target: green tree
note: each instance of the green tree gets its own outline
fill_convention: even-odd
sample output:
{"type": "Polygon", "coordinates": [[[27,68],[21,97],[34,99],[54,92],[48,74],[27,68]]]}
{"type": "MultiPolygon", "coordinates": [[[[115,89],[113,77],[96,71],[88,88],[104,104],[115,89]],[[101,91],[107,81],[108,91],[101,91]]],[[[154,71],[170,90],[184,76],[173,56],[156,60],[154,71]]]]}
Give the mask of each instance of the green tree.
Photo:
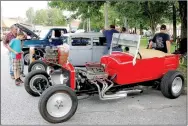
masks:
{"type": "Polygon", "coordinates": [[[125,15],[128,19],[128,23],[130,27],[140,27],[140,29],[141,29],[149,25],[151,29],[153,34],[155,33],[156,26],[161,23],[164,23],[165,21],[164,16],[167,12],[167,8],[169,7],[169,2],[167,1],[161,2],[163,1],[143,1],[139,0],[141,1],[124,1],[112,2],[112,3],[116,8],[117,12],[119,12],[123,18],[125,15]]]}
{"type": "Polygon", "coordinates": [[[31,23],[32,24],[35,17],[35,12],[33,8],[31,6],[26,12],[27,22],[31,23]]]}
{"type": "Polygon", "coordinates": [[[47,21],[47,25],[52,26],[60,25],[64,25],[66,21],[65,22],[65,18],[62,14],[61,10],[60,10],[56,8],[51,8],[47,10],[48,20],[47,21]]]}
{"type": "Polygon", "coordinates": [[[37,10],[35,13],[34,10],[31,8],[30,8],[26,11],[26,15],[28,19],[29,24],[30,23],[32,23],[40,25],[56,26],[59,25],[65,25],[65,18],[62,14],[61,10],[60,10],[56,8],[45,9],[37,10]]]}
{"type": "Polygon", "coordinates": [[[101,6],[103,5],[105,1],[52,1],[48,2],[48,5],[53,8],[57,8],[62,10],[66,10],[71,11],[76,13],[72,15],[71,14],[71,18],[81,18],[83,22],[83,26],[81,23],[80,27],[86,26],[85,20],[86,21],[89,17],[91,21],[91,27],[95,29],[96,28],[97,28],[101,27],[101,23],[99,23],[99,20],[103,19],[103,17],[101,17],[103,13],[99,10],[101,10],[101,6]]]}
{"type": "Polygon", "coordinates": [[[62,10],[75,11],[76,13],[72,16],[76,17],[80,16],[81,14],[83,19],[84,18],[92,17],[92,15],[96,15],[100,13],[100,9],[102,5],[103,5],[105,1],[51,1],[47,3],[49,4],[48,5],[53,8],[58,8],[62,10]]]}
{"type": "Polygon", "coordinates": [[[39,10],[37,10],[36,13],[34,21],[35,24],[44,25],[46,25],[48,20],[48,18],[47,11],[43,9],[39,10]]]}

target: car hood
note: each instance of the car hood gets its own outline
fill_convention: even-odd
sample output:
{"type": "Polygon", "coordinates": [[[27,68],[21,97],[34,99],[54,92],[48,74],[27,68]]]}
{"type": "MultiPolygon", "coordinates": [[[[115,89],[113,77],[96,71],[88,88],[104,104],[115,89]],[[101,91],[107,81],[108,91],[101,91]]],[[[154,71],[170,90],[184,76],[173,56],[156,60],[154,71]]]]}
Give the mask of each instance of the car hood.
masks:
{"type": "Polygon", "coordinates": [[[37,35],[33,32],[24,26],[20,24],[17,23],[13,25],[17,26],[21,31],[23,31],[24,32],[32,38],[35,38],[39,39],[39,36],[37,35]]]}

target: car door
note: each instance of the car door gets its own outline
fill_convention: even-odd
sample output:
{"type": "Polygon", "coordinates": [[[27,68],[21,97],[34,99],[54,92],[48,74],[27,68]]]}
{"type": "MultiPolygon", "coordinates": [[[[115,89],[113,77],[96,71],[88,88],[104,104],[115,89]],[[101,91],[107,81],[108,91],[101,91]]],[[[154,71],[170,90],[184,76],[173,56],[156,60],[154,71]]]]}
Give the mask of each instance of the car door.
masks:
{"type": "Polygon", "coordinates": [[[92,56],[92,61],[95,62],[100,62],[100,58],[103,56],[104,50],[106,46],[106,38],[104,37],[93,37],[93,41],[92,56]]]}
{"type": "Polygon", "coordinates": [[[71,37],[70,40],[70,52],[69,61],[75,66],[84,66],[86,62],[91,62],[92,60],[92,44],[91,40],[92,42],[91,38],[87,37],[71,37]]]}
{"type": "Polygon", "coordinates": [[[136,77],[139,81],[145,81],[155,79],[160,77],[164,66],[164,60],[163,58],[155,57],[153,58],[149,58],[137,59],[137,61],[134,67],[135,67],[135,73],[134,73],[136,77]]]}

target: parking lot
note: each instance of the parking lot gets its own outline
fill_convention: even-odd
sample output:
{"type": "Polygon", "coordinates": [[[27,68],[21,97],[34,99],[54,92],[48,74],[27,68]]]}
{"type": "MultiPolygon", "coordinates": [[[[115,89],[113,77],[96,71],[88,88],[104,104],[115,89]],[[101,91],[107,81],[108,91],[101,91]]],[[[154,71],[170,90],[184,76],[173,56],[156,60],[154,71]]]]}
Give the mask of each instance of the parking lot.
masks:
{"type": "MultiPolygon", "coordinates": [[[[143,125],[187,125],[186,118],[187,111],[186,108],[186,101],[187,95],[182,95],[176,99],[168,99],[163,96],[160,91],[154,90],[149,88],[144,90],[143,94],[128,96],[127,98],[123,99],[108,101],[100,101],[97,95],[86,99],[79,100],[78,108],[75,114],[71,119],[66,122],[61,124],[68,124],[87,125],[89,124],[96,125],[143,125]]],[[[13,80],[10,79],[9,72],[9,65],[7,53],[6,49],[1,45],[1,124],[4,125],[52,125],[45,121],[40,115],[38,109],[38,103],[39,97],[33,97],[28,94],[25,90],[23,85],[19,86],[19,87],[15,85],[13,80]]],[[[25,67],[25,71],[27,75],[27,67],[25,67]]]]}

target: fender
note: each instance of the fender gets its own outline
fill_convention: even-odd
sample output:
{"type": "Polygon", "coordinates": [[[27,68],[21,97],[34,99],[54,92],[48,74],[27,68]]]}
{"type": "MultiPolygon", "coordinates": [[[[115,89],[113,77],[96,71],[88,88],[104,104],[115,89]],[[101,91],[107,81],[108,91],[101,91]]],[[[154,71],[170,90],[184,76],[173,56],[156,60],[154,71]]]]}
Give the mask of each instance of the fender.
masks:
{"type": "Polygon", "coordinates": [[[70,85],[66,85],[68,86],[73,90],[75,90],[76,86],[75,87],[76,83],[75,74],[75,70],[74,66],[70,63],[68,62],[67,64],[63,64],[62,67],[63,68],[69,73],[68,77],[69,75],[69,79],[70,83],[69,81],[70,85]]]}

